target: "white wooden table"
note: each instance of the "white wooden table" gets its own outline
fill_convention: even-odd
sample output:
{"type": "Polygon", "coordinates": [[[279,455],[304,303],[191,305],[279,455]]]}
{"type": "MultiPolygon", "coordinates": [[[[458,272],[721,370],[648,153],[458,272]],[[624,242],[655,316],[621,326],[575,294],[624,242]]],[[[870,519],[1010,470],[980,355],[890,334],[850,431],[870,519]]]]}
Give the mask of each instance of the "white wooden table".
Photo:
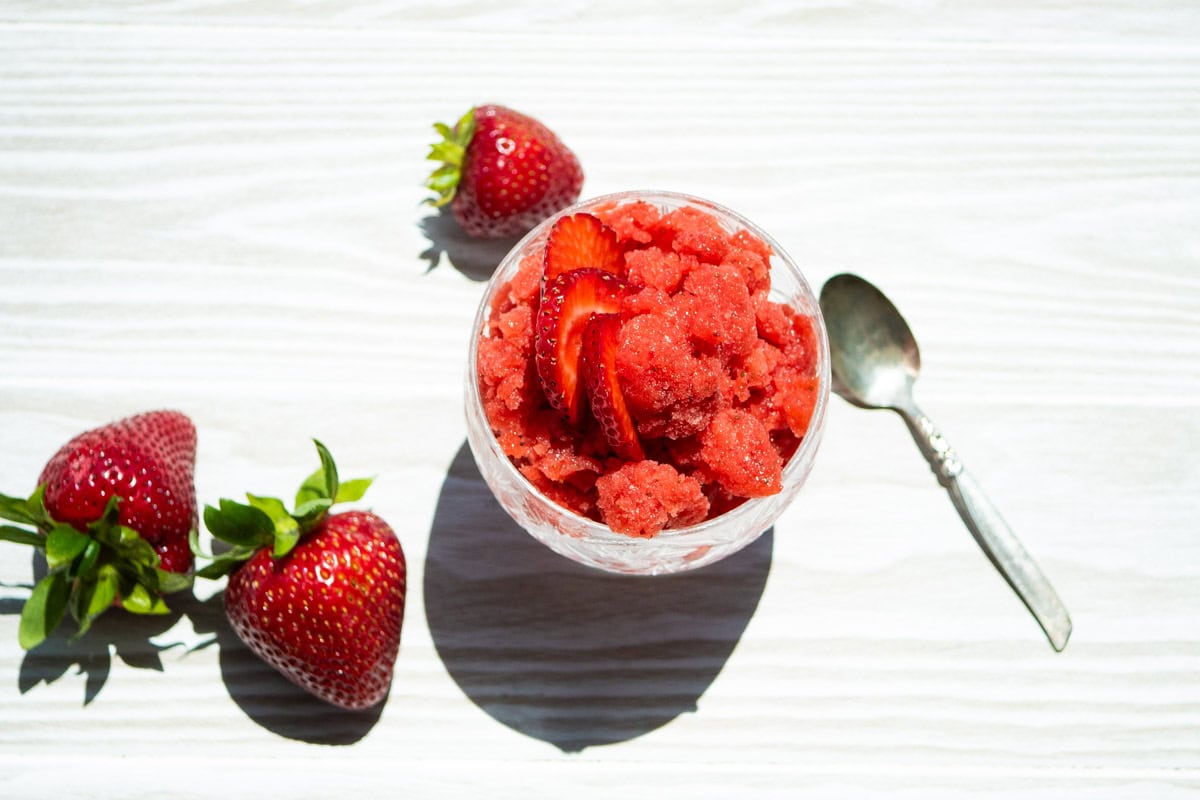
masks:
{"type": "Polygon", "coordinates": [[[796,797],[1180,797],[1200,794],[1200,13],[1193,2],[1033,3],[652,3],[217,2],[6,2],[0,15],[0,491],[28,492],[48,455],[75,432],[143,409],[180,407],[200,428],[196,489],[203,503],[249,490],[285,493],[313,467],[310,436],[329,444],[345,473],[379,475],[368,500],[402,535],[412,582],[396,678],[388,703],[371,715],[345,715],[307,700],[236,643],[207,584],[163,621],[111,614],[80,644],[61,637],[26,655],[16,645],[17,616],[34,571],[27,551],[0,548],[0,797],[238,797],[276,787],[289,797],[796,797]],[[1070,645],[1058,656],[971,539],[896,416],[835,403],[811,483],[770,534],[735,558],[707,570],[671,579],[623,580],[573,566],[514,529],[486,492],[466,450],[460,393],[471,317],[499,250],[469,243],[420,203],[431,125],[482,101],[503,102],[547,121],[580,155],[588,194],[656,187],[711,197],[760,222],[803,265],[816,288],[835,272],[858,271],[891,294],[917,332],[925,365],[917,393],[1064,597],[1076,625],[1070,645]]]}

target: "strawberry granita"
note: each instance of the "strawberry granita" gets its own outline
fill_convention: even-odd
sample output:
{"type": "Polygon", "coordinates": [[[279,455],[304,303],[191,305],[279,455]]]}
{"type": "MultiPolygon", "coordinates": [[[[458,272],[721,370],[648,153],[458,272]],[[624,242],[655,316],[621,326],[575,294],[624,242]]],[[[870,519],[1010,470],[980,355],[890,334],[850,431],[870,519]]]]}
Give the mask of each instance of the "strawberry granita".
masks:
{"type": "Polygon", "coordinates": [[[694,525],[736,508],[748,500],[780,493],[785,465],[807,436],[820,391],[818,327],[812,317],[770,297],[772,246],[746,229],[729,230],[710,210],[690,205],[664,209],[649,202],[612,200],[556,220],[541,246],[526,250],[515,273],[494,290],[476,349],[476,376],[483,413],[501,451],[532,486],[555,503],[626,536],[650,538],[665,530],[694,525]]]}

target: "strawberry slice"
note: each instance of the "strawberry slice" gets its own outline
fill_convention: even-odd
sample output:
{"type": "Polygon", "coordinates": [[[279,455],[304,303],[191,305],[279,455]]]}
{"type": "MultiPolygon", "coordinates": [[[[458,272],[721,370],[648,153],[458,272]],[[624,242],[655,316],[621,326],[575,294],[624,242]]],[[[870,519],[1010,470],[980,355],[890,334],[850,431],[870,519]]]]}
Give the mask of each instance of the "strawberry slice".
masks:
{"type": "Polygon", "coordinates": [[[584,329],[580,365],[592,414],[599,423],[609,445],[617,456],[630,461],[640,461],[646,458],[619,384],[616,367],[616,356],[621,320],[618,314],[600,314],[592,317],[584,329]]]}
{"type": "Polygon", "coordinates": [[[563,413],[574,426],[580,424],[585,388],[579,378],[578,367],[584,327],[593,314],[617,313],[627,288],[615,275],[596,268],[584,268],[562,273],[545,284],[536,322],[535,357],[536,368],[546,396],[552,407],[563,413]]]}
{"type": "Polygon", "coordinates": [[[585,213],[577,213],[559,218],[551,228],[544,253],[544,280],[548,281],[566,272],[583,268],[593,268],[621,276],[624,266],[624,257],[614,230],[593,215],[585,213]]]}

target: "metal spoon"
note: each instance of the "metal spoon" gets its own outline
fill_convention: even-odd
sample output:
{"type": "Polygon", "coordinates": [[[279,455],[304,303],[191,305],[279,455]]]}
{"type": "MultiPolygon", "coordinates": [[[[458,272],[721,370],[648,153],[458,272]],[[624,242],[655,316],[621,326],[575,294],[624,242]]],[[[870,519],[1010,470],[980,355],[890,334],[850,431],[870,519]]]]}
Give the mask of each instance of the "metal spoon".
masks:
{"type": "Polygon", "coordinates": [[[1070,617],[1051,585],[929,418],[916,406],[911,393],[921,365],[916,341],[899,311],[876,287],[858,276],[842,273],[827,280],[819,297],[829,336],[834,390],[852,403],[867,408],[887,408],[897,411],[906,421],[917,442],[976,541],[1034,615],[1056,652],[1064,649],[1072,629],[1070,617]]]}

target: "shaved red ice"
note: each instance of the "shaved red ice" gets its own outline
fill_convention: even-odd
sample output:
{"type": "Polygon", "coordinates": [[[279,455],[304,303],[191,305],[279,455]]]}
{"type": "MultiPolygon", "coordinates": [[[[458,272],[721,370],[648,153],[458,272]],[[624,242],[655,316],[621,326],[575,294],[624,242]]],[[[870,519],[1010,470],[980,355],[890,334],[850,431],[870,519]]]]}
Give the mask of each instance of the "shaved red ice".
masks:
{"type": "Polygon", "coordinates": [[[779,493],[783,467],[805,437],[818,395],[816,330],[811,318],[769,298],[771,247],[747,230],[728,231],[708,211],[688,206],[665,213],[645,202],[604,205],[591,212],[612,229],[624,257],[621,279],[628,290],[619,310],[621,324],[615,361],[619,385],[646,458],[629,462],[615,455],[597,422],[586,413],[573,425],[549,404],[535,365],[535,326],[542,282],[543,259],[540,250],[524,257],[515,276],[497,290],[479,341],[477,365],[482,406],[500,448],[532,485],[554,502],[629,536],[652,537],[662,530],[693,525],[734,508],[747,499],[779,493]]]}
{"type": "Polygon", "coordinates": [[[706,518],[709,510],[709,502],[703,493],[701,484],[695,477],[683,474],[672,466],[648,460],[626,463],[597,479],[598,505],[604,512],[605,521],[612,529],[637,537],[652,537],[664,528],[680,527],[701,522],[706,518]]]}

